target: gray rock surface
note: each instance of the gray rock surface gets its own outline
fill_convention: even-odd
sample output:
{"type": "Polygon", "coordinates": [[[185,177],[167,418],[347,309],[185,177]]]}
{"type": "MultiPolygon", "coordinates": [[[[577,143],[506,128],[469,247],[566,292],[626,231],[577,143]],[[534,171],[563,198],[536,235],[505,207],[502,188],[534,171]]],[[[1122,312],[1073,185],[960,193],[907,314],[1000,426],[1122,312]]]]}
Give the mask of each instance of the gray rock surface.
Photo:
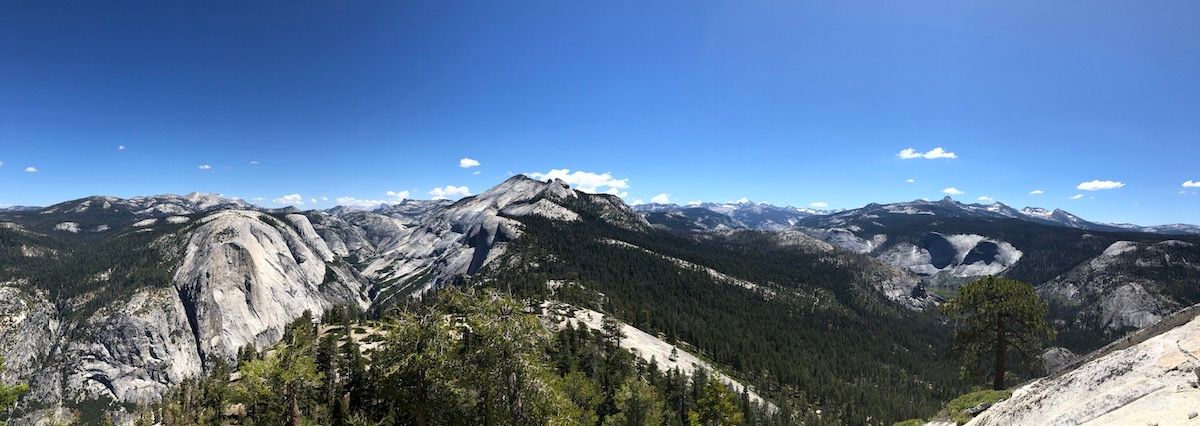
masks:
{"type": "Polygon", "coordinates": [[[1192,319],[1182,325],[1125,348],[1111,351],[1060,374],[1036,380],[1015,390],[1010,398],[997,404],[973,419],[968,425],[1103,425],[1186,424],[1200,396],[1196,372],[1200,365],[1200,320],[1193,315],[1192,319]]]}

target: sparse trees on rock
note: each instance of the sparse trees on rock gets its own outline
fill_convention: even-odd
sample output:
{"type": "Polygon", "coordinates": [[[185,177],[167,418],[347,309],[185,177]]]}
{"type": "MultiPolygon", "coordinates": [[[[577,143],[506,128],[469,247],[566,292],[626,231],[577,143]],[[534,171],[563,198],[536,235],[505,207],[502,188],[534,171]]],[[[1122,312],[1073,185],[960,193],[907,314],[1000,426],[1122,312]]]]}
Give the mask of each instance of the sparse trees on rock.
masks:
{"type": "MultiPolygon", "coordinates": [[[[7,385],[0,382],[0,411],[6,410],[15,403],[22,396],[30,389],[27,384],[20,383],[13,385],[7,385]]],[[[3,373],[4,369],[3,365],[4,359],[1,355],[0,358],[0,373],[3,373]]],[[[0,421],[0,426],[4,426],[4,422],[0,421]]]]}

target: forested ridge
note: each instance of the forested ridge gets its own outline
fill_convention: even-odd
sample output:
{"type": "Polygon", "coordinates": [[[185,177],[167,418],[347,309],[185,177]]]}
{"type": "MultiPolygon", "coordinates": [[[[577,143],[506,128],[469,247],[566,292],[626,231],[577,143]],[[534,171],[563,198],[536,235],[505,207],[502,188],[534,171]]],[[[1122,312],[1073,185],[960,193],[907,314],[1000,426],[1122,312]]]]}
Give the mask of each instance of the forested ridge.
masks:
{"type": "Polygon", "coordinates": [[[518,258],[484,278],[485,283],[524,297],[553,298],[611,313],[644,330],[692,345],[697,351],[758,388],[762,394],[801,413],[823,412],[822,419],[832,423],[859,424],[925,416],[963,389],[955,362],[946,356],[949,328],[934,314],[907,310],[889,302],[863,282],[862,270],[871,268],[871,259],[846,253],[812,254],[773,245],[759,232],[742,232],[711,239],[664,232],[634,232],[597,221],[563,222],[523,217],[526,231],[513,251],[518,258]],[[668,259],[611,242],[615,239],[650,251],[707,266],[772,290],[770,295],[723,283],[703,271],[681,267],[668,259]],[[544,284],[551,280],[569,283],[552,290],[544,284]]]}
{"type": "Polygon", "coordinates": [[[570,324],[548,328],[527,305],[491,290],[447,288],[403,309],[392,310],[377,320],[366,320],[353,310],[338,307],[325,313],[322,324],[315,324],[309,313],[292,323],[280,344],[264,350],[246,347],[233,367],[218,361],[208,376],[183,383],[168,393],[160,403],[138,408],[133,414],[136,424],[184,425],[188,424],[469,425],[758,425],[795,424],[791,415],[751,401],[746,394],[736,395],[702,369],[689,376],[677,370],[660,371],[655,361],[645,362],[618,345],[623,336],[614,326],[595,331],[570,324]]]}

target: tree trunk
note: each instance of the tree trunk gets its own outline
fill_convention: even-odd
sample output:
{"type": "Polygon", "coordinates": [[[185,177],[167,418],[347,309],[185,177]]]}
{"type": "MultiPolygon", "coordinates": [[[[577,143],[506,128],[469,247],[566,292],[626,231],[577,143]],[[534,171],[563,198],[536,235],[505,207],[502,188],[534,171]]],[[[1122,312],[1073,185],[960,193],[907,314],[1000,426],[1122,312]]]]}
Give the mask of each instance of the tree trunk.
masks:
{"type": "Polygon", "coordinates": [[[1004,382],[1006,363],[1007,343],[1005,332],[1005,321],[1003,317],[997,318],[996,331],[996,355],[994,368],[993,389],[998,390],[1005,389],[1004,382]]]}
{"type": "Polygon", "coordinates": [[[197,416],[194,416],[192,404],[192,392],[193,390],[190,384],[185,384],[183,391],[183,401],[181,413],[181,425],[186,426],[191,425],[197,416]]]}
{"type": "Polygon", "coordinates": [[[298,397],[294,388],[292,388],[290,393],[290,422],[291,426],[302,426],[302,416],[298,401],[298,397]]]}
{"type": "Polygon", "coordinates": [[[418,377],[417,384],[417,399],[418,403],[415,409],[415,421],[417,426],[426,426],[428,421],[427,411],[428,401],[427,390],[425,384],[425,376],[422,372],[418,377]]]}

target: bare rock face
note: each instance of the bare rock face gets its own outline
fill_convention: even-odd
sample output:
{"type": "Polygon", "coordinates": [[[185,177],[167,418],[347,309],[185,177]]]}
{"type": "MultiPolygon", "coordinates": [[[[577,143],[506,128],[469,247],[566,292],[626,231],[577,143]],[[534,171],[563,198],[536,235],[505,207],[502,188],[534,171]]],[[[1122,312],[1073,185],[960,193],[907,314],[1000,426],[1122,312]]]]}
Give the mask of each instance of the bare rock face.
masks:
{"type": "Polygon", "coordinates": [[[292,214],[276,217],[263,212],[243,210],[221,210],[188,222],[189,226],[155,241],[160,249],[171,252],[178,265],[171,280],[136,289],[130,294],[78,319],[63,319],[45,293],[22,288],[19,283],[0,283],[0,352],[7,358],[5,379],[30,382],[33,394],[27,400],[53,404],[67,398],[106,397],[116,401],[142,403],[158,400],[170,386],[205,372],[210,360],[233,360],[239,349],[250,343],[261,349],[281,339],[285,327],[307,310],[318,315],[335,304],[354,304],[367,307],[367,282],[336,254],[305,215],[292,214]]]}
{"type": "Polygon", "coordinates": [[[205,217],[202,225],[192,233],[182,265],[175,274],[175,282],[184,313],[191,326],[201,358],[211,355],[232,359],[240,348],[248,344],[263,348],[281,338],[284,327],[307,310],[318,314],[335,303],[353,303],[365,306],[367,301],[360,296],[365,292],[364,284],[354,281],[348,271],[329,270],[334,256],[303,215],[287,215],[294,227],[257,211],[228,210],[205,217]]]}
{"type": "Polygon", "coordinates": [[[105,307],[91,316],[81,328],[84,337],[68,341],[63,357],[68,361],[67,384],[68,394],[103,395],[118,401],[139,402],[155,401],[173,384],[202,373],[203,367],[185,309],[174,288],[152,288],[139,290],[130,299],[105,307]]]}
{"type": "Polygon", "coordinates": [[[577,202],[589,202],[603,219],[620,226],[649,227],[644,219],[618,199],[613,201],[603,194],[583,197],[562,181],[544,182],[517,175],[478,195],[462,199],[438,211],[429,213],[413,226],[402,228],[398,234],[380,242],[377,246],[380,253],[364,270],[364,274],[382,283],[373,301],[382,306],[402,294],[418,294],[456,277],[474,274],[504,253],[508,243],[522,235],[522,224],[515,218],[531,215],[562,221],[578,220],[579,214],[567,206],[577,202]]]}
{"type": "Polygon", "coordinates": [[[1200,273],[1200,255],[1191,243],[1169,240],[1156,243],[1115,242],[1100,255],[1064,274],[1039,286],[1038,291],[1046,299],[1080,309],[1081,313],[1078,318],[1096,322],[1099,327],[1114,331],[1126,328],[1141,328],[1159,321],[1166,315],[1189,303],[1170,291],[1172,287],[1195,285],[1184,282],[1172,282],[1172,276],[1184,277],[1200,273]]]}
{"type": "Polygon", "coordinates": [[[0,283],[0,353],[4,358],[4,373],[0,378],[4,382],[24,381],[31,382],[31,394],[26,398],[38,401],[58,400],[61,396],[62,391],[58,374],[44,365],[44,361],[50,357],[54,346],[50,343],[59,341],[62,333],[62,326],[53,303],[48,300],[45,292],[27,290],[17,287],[18,283],[0,283]]]}
{"type": "Polygon", "coordinates": [[[1110,352],[1059,375],[1037,380],[1015,390],[1011,398],[997,404],[973,419],[968,425],[1107,425],[1188,424],[1200,398],[1196,372],[1200,365],[1200,319],[1193,315],[1190,320],[1182,325],[1124,349],[1110,352]]]}

